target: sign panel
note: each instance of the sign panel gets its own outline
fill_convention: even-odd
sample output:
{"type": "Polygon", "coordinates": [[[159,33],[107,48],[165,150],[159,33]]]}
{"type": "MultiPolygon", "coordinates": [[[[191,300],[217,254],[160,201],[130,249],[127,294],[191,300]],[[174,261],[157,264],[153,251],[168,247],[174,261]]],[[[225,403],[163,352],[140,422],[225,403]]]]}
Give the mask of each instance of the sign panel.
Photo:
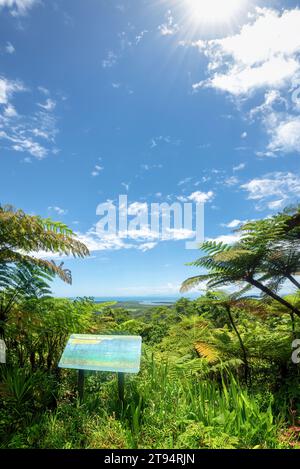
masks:
{"type": "Polygon", "coordinates": [[[0,339],[0,363],[6,363],[6,345],[4,341],[5,340],[0,339]]]}
{"type": "Polygon", "coordinates": [[[141,348],[141,344],[142,340],[140,336],[91,335],[85,334],[73,334],[69,339],[60,360],[58,366],[61,368],[69,368],[82,370],[101,371],[108,371],[128,373],[138,373],[140,368],[141,348]]]}

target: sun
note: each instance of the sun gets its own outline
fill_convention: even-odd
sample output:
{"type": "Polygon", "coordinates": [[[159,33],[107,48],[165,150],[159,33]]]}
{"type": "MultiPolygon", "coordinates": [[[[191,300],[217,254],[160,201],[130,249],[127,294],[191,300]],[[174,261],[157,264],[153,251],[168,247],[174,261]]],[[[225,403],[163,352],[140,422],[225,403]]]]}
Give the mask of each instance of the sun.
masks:
{"type": "Polygon", "coordinates": [[[185,6],[189,11],[188,14],[193,22],[208,24],[206,23],[227,23],[231,21],[235,16],[239,14],[241,10],[245,5],[245,0],[184,0],[185,6]]]}

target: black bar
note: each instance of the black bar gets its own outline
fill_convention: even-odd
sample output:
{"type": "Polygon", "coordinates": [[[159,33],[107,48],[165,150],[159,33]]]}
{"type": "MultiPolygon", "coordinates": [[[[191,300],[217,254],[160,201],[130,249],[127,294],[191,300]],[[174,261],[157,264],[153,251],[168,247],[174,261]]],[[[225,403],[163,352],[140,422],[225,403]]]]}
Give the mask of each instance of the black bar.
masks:
{"type": "Polygon", "coordinates": [[[190,468],[200,469],[213,462],[219,463],[220,467],[228,464],[231,469],[240,469],[245,467],[245,460],[249,461],[250,465],[261,463],[267,468],[297,467],[299,466],[299,452],[296,450],[214,450],[156,449],[138,450],[98,449],[71,450],[23,449],[17,450],[1,449],[1,460],[18,461],[23,462],[27,459],[32,466],[40,467],[45,461],[45,456],[51,464],[59,464],[63,463],[72,464],[72,466],[81,468],[85,465],[95,463],[97,468],[102,462],[107,468],[115,466],[119,468],[126,467],[137,469],[141,467],[146,467],[151,468],[157,465],[174,469],[179,468],[185,469],[190,468]],[[136,458],[133,465],[133,457],[136,458]]]}

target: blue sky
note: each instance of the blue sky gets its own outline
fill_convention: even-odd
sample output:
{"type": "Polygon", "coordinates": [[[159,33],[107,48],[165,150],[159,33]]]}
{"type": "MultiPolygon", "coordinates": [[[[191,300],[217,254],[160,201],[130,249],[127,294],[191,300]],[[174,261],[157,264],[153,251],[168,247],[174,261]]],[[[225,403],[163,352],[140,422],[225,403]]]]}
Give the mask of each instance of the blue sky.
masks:
{"type": "Polygon", "coordinates": [[[153,240],[146,235],[141,239],[100,238],[95,231],[97,205],[108,201],[115,202],[120,194],[127,194],[132,208],[147,203],[205,200],[205,237],[233,242],[237,235],[232,231],[240,221],[267,216],[298,200],[300,193],[299,155],[300,145],[300,14],[297,1],[281,1],[230,0],[230,10],[220,6],[218,18],[211,18],[211,6],[217,6],[218,0],[194,0],[63,0],[59,1],[15,0],[0,0],[0,201],[32,213],[62,221],[69,225],[91,249],[91,257],[84,260],[63,259],[74,275],[72,287],[55,281],[53,291],[58,295],[130,296],[139,295],[176,295],[182,281],[197,271],[185,265],[197,257],[197,251],[185,250],[185,239],[153,240]]]}

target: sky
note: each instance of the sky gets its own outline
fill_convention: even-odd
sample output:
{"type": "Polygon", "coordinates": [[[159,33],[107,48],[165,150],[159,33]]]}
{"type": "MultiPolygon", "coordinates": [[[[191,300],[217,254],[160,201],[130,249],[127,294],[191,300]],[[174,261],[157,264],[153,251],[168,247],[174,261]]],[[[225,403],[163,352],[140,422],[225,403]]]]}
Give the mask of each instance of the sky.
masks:
{"type": "Polygon", "coordinates": [[[238,239],[235,229],[242,221],[269,216],[298,201],[300,194],[300,5],[297,1],[210,0],[0,0],[0,203],[12,205],[29,213],[51,218],[67,224],[90,249],[90,256],[85,259],[62,258],[45,253],[36,254],[62,261],[72,271],[73,283],[70,287],[57,280],[53,283],[53,293],[60,296],[177,296],[181,282],[198,271],[187,264],[200,256],[199,251],[186,249],[187,230],[173,230],[172,237],[154,237],[147,231],[129,230],[127,239],[119,233],[101,235],[97,230],[99,204],[116,204],[120,195],[128,195],[129,216],[139,215],[152,203],[205,202],[205,237],[231,243],[238,239]]]}

